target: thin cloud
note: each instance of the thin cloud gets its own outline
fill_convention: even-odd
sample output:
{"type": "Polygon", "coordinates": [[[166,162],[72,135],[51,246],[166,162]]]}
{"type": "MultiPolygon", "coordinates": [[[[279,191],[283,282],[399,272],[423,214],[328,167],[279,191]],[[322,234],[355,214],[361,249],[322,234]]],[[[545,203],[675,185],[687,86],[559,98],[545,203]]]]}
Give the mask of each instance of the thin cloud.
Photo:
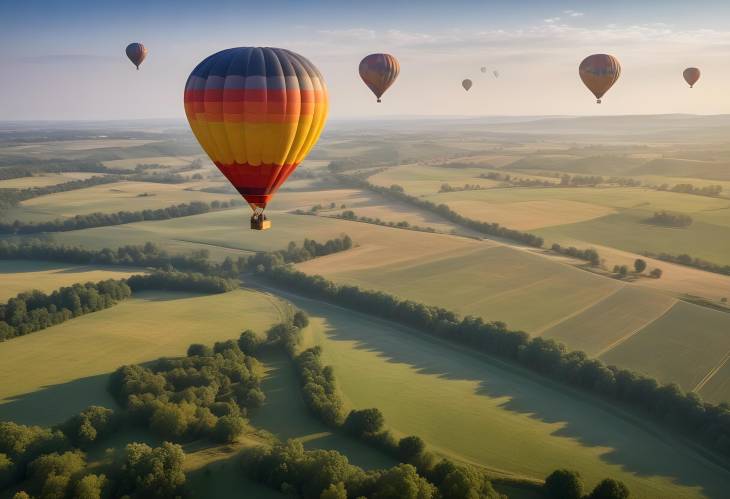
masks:
{"type": "Polygon", "coordinates": [[[583,17],[584,15],[584,13],[573,10],[564,10],[563,13],[564,14],[571,17],[583,17]]]}
{"type": "Polygon", "coordinates": [[[28,56],[15,58],[16,62],[28,64],[57,64],[80,63],[86,63],[90,62],[97,63],[110,63],[119,61],[120,57],[109,56],[105,55],[85,54],[48,54],[40,56],[28,56]]]}

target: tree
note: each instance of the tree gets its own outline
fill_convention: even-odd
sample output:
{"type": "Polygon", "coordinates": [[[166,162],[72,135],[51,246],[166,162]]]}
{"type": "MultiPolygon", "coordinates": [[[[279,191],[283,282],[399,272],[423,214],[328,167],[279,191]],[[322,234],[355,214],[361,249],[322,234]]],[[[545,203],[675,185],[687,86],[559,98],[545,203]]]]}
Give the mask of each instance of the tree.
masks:
{"type": "Polygon", "coordinates": [[[188,357],[199,356],[207,357],[208,356],[212,356],[213,352],[211,348],[208,346],[200,344],[192,344],[188,347],[187,354],[188,357]]]}
{"type": "Polygon", "coordinates": [[[646,261],[642,259],[636,259],[634,263],[634,268],[637,273],[641,273],[646,269],[647,265],[646,261]]]}
{"type": "Polygon", "coordinates": [[[630,496],[630,492],[626,485],[619,481],[611,478],[606,478],[595,487],[589,496],[589,499],[628,499],[630,496]]]}
{"type": "Polygon", "coordinates": [[[372,497],[375,499],[430,499],[436,496],[437,493],[435,487],[423,478],[419,476],[416,470],[412,465],[406,464],[401,465],[391,468],[384,472],[378,479],[375,486],[376,490],[372,497]]]}
{"type": "Polygon", "coordinates": [[[177,496],[185,482],[186,478],[183,469],[185,454],[180,446],[166,442],[159,447],[152,448],[145,444],[139,443],[133,443],[126,446],[124,454],[118,466],[120,471],[120,478],[119,489],[113,497],[120,497],[126,494],[132,494],[136,497],[145,498],[156,498],[163,499],[177,496]]]}
{"type": "Polygon", "coordinates": [[[659,268],[655,268],[650,272],[650,276],[654,278],[658,279],[662,277],[663,271],[659,268]]]}
{"type": "Polygon", "coordinates": [[[24,491],[19,491],[13,495],[12,499],[31,499],[31,496],[27,493],[24,491]]]}
{"type": "Polygon", "coordinates": [[[354,435],[359,436],[370,434],[374,434],[380,431],[384,424],[384,417],[378,408],[372,408],[371,409],[353,410],[349,413],[345,421],[344,426],[346,430],[354,435]]]}
{"type": "Polygon", "coordinates": [[[336,484],[330,484],[329,488],[323,491],[320,496],[320,499],[347,499],[347,492],[345,486],[341,481],[336,484]]]}
{"type": "Polygon", "coordinates": [[[223,443],[233,443],[237,438],[245,430],[245,422],[241,417],[228,415],[218,418],[214,430],[214,436],[217,441],[223,443]]]}
{"type": "Polygon", "coordinates": [[[548,499],[580,499],[583,495],[583,489],[584,485],[579,473],[575,471],[564,469],[558,469],[550,474],[546,479],[543,488],[545,494],[548,499]]]}
{"type": "Polygon", "coordinates": [[[401,439],[398,444],[398,455],[402,462],[414,464],[411,462],[417,457],[424,453],[425,449],[425,443],[419,436],[409,436],[401,439]]]}
{"type": "Polygon", "coordinates": [[[14,466],[13,461],[5,454],[0,452],[0,490],[6,487],[11,483],[13,478],[14,466]]]}
{"type": "Polygon", "coordinates": [[[89,474],[80,479],[75,486],[75,492],[73,497],[77,499],[101,499],[103,490],[107,482],[105,475],[101,475],[89,474]]]}
{"type": "Polygon", "coordinates": [[[306,313],[300,310],[293,315],[292,324],[296,327],[300,329],[307,327],[309,324],[309,319],[306,313]]]}
{"type": "Polygon", "coordinates": [[[256,351],[260,343],[259,339],[256,334],[256,333],[251,330],[244,330],[241,334],[238,340],[238,345],[241,351],[247,355],[253,355],[256,351]]]}

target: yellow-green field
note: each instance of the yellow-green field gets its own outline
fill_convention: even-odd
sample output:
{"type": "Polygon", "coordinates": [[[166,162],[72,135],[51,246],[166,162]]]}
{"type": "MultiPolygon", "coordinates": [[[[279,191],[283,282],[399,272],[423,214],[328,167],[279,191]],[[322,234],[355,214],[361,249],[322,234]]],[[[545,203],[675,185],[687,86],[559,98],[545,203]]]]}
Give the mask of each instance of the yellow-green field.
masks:
{"type": "Polygon", "coordinates": [[[53,194],[30,199],[22,203],[22,208],[30,212],[45,214],[48,219],[97,212],[109,213],[125,210],[132,211],[161,208],[176,204],[194,201],[210,201],[233,199],[232,195],[199,192],[186,189],[196,185],[195,183],[171,184],[166,184],[147,182],[123,182],[101,185],[88,188],[53,194]]]}
{"type": "Polygon", "coordinates": [[[3,302],[19,293],[36,289],[47,292],[77,283],[96,282],[107,279],[120,279],[144,272],[144,269],[129,269],[121,267],[109,267],[86,265],[61,264],[54,262],[18,260],[0,260],[0,301],[3,302]]]}
{"type": "Polygon", "coordinates": [[[66,172],[62,173],[49,173],[37,175],[30,177],[24,177],[4,180],[0,180],[0,189],[7,189],[12,188],[17,189],[21,189],[37,187],[44,187],[63,183],[76,180],[81,180],[96,176],[103,176],[106,174],[100,173],[72,172],[66,172]]]}
{"type": "Polygon", "coordinates": [[[142,293],[111,308],[83,316],[44,330],[0,343],[0,420],[14,420],[29,424],[56,424],[91,404],[109,405],[113,403],[106,390],[108,374],[121,365],[149,361],[159,357],[184,355],[190,343],[209,343],[235,338],[246,328],[261,331],[281,320],[282,306],[277,300],[267,295],[243,290],[217,295],[200,295],[154,292],[142,293]]]}
{"type": "Polygon", "coordinates": [[[461,187],[465,184],[476,184],[486,187],[492,187],[499,184],[495,181],[478,177],[487,170],[479,168],[448,168],[427,166],[419,164],[414,164],[389,168],[368,178],[369,182],[379,186],[389,187],[394,184],[400,185],[411,195],[428,195],[437,193],[444,182],[454,187],[461,187]]]}
{"type": "Polygon", "coordinates": [[[579,470],[590,486],[609,475],[624,481],[637,499],[664,497],[722,497],[730,475],[669,436],[643,425],[640,418],[615,413],[588,395],[555,385],[520,369],[494,361],[446,343],[415,335],[392,325],[332,306],[290,295],[283,295],[313,315],[306,345],[322,344],[325,363],[332,364],[347,404],[351,407],[377,407],[383,411],[388,425],[399,435],[416,434],[424,438],[435,452],[486,467],[495,475],[541,479],[558,466],[579,470]]]}
{"type": "MultiPolygon", "coordinates": [[[[114,160],[102,161],[103,165],[109,168],[120,169],[127,169],[134,170],[135,167],[140,164],[159,164],[163,166],[176,167],[186,166],[195,160],[198,159],[204,160],[206,158],[202,155],[198,155],[196,156],[184,156],[180,157],[172,156],[158,156],[133,158],[129,158],[114,160]]],[[[187,174],[190,172],[184,172],[187,174]]]]}

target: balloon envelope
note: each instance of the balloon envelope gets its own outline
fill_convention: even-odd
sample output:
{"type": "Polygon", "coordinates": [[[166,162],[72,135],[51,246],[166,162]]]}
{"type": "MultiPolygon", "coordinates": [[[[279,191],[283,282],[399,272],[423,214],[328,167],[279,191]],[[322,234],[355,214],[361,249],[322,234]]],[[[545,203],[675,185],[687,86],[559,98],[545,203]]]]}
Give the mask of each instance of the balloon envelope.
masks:
{"type": "Polygon", "coordinates": [[[595,96],[599,104],[603,96],[613,85],[619,78],[621,71],[621,67],[619,61],[613,56],[605,54],[594,54],[584,59],[579,66],[579,74],[582,81],[595,96]]]}
{"type": "Polygon", "coordinates": [[[323,77],[315,66],[301,55],[280,48],[241,47],[224,50],[206,58],[192,71],[185,86],[184,97],[185,112],[191,128],[202,147],[219,169],[253,208],[264,208],[277,190],[307,155],[319,138],[326,120],[328,109],[328,96],[323,77]]]}
{"type": "Polygon", "coordinates": [[[684,70],[683,75],[684,79],[690,86],[691,89],[695,83],[699,80],[700,76],[700,69],[693,67],[691,67],[684,70]]]}
{"type": "Polygon", "coordinates": [[[483,65],[480,69],[482,73],[486,73],[487,72],[487,68],[484,66],[483,65]]]}
{"type": "Polygon", "coordinates": [[[497,78],[499,77],[499,72],[496,70],[494,70],[493,73],[494,77],[497,78]]]}
{"type": "Polygon", "coordinates": [[[464,79],[462,82],[462,86],[467,92],[471,88],[473,83],[472,82],[470,79],[464,79]]]}
{"type": "Polygon", "coordinates": [[[125,51],[127,56],[134,65],[139,69],[139,67],[146,57],[148,50],[142,43],[135,42],[128,45],[125,51]]]}
{"type": "Polygon", "coordinates": [[[376,96],[377,102],[381,102],[381,98],[384,93],[395,81],[399,74],[400,68],[398,60],[392,55],[384,53],[376,53],[369,55],[362,59],[359,65],[359,72],[360,76],[365,83],[376,96]]]}

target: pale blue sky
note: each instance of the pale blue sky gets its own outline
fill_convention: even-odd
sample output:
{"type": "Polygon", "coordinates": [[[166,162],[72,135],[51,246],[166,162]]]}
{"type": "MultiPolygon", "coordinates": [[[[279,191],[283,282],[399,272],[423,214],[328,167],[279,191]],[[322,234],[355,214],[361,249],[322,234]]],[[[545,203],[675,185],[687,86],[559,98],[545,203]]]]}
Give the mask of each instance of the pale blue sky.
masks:
{"type": "Polygon", "coordinates": [[[0,0],[0,119],[101,119],[182,117],[182,87],[191,69],[208,54],[232,46],[263,45],[286,47],[305,55],[321,69],[329,85],[332,117],[366,117],[401,115],[619,114],[677,112],[702,113],[730,113],[730,64],[730,2],[710,1],[521,1],[517,0],[458,2],[396,1],[296,1],[234,2],[170,1],[126,3],[64,0],[24,2],[0,0]],[[622,60],[623,76],[598,107],[577,77],[577,65],[585,55],[607,51],[622,60]],[[401,60],[402,75],[378,106],[357,75],[357,66],[362,56],[379,51],[391,52],[401,60]],[[151,52],[138,73],[124,56],[124,47],[131,41],[142,41],[151,52]],[[690,64],[701,68],[704,76],[694,90],[687,89],[681,78],[681,71],[690,64]],[[500,69],[499,80],[479,73],[479,66],[500,69]],[[474,79],[474,87],[466,94],[459,84],[464,77],[474,79]]]}

